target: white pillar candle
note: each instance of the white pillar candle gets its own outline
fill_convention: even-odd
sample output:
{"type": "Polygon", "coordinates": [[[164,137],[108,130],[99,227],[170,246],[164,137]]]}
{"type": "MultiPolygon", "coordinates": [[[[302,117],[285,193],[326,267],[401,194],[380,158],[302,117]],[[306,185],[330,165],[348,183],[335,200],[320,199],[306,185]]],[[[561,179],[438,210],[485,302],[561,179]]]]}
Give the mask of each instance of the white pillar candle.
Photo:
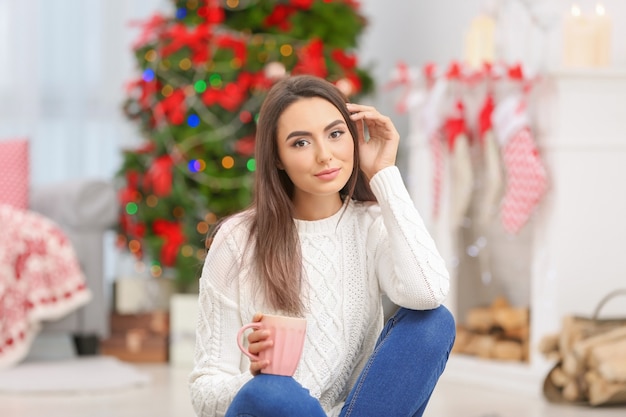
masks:
{"type": "Polygon", "coordinates": [[[594,22],[588,17],[583,15],[580,8],[576,5],[572,5],[570,14],[565,17],[563,29],[563,41],[564,65],[568,67],[591,67],[595,65],[596,59],[596,53],[595,49],[596,45],[595,26],[594,22]]]}
{"type": "Polygon", "coordinates": [[[596,52],[595,65],[601,67],[605,67],[610,65],[611,57],[611,46],[612,24],[610,17],[608,16],[602,3],[597,3],[595,13],[593,20],[594,22],[596,41],[596,52]]]}
{"type": "Polygon", "coordinates": [[[494,38],[495,30],[495,22],[493,18],[485,14],[481,14],[473,19],[469,29],[466,34],[465,41],[465,61],[468,66],[476,69],[481,68],[486,63],[493,63],[495,58],[495,42],[494,38]]]}

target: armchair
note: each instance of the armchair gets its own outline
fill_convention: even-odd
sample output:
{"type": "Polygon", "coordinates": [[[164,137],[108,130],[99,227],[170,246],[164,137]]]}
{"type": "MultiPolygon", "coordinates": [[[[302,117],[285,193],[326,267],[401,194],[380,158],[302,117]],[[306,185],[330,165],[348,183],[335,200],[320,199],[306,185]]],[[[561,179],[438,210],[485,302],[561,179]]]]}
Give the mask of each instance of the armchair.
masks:
{"type": "Polygon", "coordinates": [[[105,295],[104,262],[104,233],[116,223],[118,208],[115,189],[111,182],[92,179],[83,179],[36,187],[30,190],[30,209],[43,215],[58,224],[68,237],[72,244],[86,279],[86,284],[92,295],[91,301],[70,314],[58,320],[45,322],[41,332],[59,332],[73,334],[76,349],[79,354],[92,354],[97,352],[99,339],[107,338],[109,331],[109,313],[105,295]]]}

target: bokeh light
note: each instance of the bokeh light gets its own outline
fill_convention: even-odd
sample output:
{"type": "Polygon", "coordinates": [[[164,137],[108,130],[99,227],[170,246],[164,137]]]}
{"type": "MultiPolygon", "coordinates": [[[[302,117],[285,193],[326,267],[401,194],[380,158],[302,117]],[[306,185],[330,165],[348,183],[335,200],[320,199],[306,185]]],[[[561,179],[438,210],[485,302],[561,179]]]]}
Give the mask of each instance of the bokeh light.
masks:
{"type": "Polygon", "coordinates": [[[125,209],[127,214],[132,215],[136,214],[138,210],[138,208],[137,204],[133,202],[129,202],[128,204],[127,202],[125,209]]]}
{"type": "Polygon", "coordinates": [[[144,81],[149,82],[153,81],[155,77],[155,73],[153,69],[149,68],[146,68],[143,73],[142,78],[144,81]]]}
{"type": "Polygon", "coordinates": [[[223,167],[226,169],[230,169],[234,167],[235,162],[233,157],[231,156],[227,156],[223,157],[221,162],[223,167]]]}
{"type": "Polygon", "coordinates": [[[195,114],[192,114],[188,116],[187,123],[190,127],[195,128],[199,126],[200,124],[200,120],[199,116],[195,114]]]}

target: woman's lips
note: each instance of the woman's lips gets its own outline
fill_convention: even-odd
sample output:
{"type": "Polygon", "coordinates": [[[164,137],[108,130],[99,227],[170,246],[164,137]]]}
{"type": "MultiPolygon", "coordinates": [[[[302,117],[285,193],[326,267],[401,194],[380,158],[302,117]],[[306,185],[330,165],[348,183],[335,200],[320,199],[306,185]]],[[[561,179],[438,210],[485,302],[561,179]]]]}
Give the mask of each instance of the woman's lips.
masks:
{"type": "Polygon", "coordinates": [[[337,177],[340,171],[339,167],[334,169],[331,169],[322,171],[314,175],[318,178],[322,180],[326,180],[327,181],[332,180],[337,177]]]}

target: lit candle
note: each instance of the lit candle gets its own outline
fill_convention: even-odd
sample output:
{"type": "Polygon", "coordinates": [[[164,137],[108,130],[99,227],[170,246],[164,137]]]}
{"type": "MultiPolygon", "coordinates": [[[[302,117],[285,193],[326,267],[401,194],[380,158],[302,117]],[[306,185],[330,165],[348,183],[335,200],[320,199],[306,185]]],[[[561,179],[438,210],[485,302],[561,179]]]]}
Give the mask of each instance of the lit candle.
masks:
{"type": "Polygon", "coordinates": [[[596,58],[595,60],[596,66],[603,67],[610,65],[610,60],[612,25],[611,19],[607,16],[606,11],[602,3],[598,3],[596,6],[596,12],[594,17],[594,21],[596,40],[596,58]]]}
{"type": "Polygon", "coordinates": [[[572,67],[590,67],[595,65],[596,59],[596,46],[595,25],[593,21],[582,14],[581,10],[577,5],[573,5],[571,9],[571,13],[565,18],[563,32],[564,60],[565,66],[572,67]]]}
{"type": "Polygon", "coordinates": [[[495,20],[486,14],[481,14],[473,19],[465,38],[465,61],[467,65],[473,68],[482,68],[485,63],[494,63],[495,47],[494,37],[495,29],[495,20]]]}

